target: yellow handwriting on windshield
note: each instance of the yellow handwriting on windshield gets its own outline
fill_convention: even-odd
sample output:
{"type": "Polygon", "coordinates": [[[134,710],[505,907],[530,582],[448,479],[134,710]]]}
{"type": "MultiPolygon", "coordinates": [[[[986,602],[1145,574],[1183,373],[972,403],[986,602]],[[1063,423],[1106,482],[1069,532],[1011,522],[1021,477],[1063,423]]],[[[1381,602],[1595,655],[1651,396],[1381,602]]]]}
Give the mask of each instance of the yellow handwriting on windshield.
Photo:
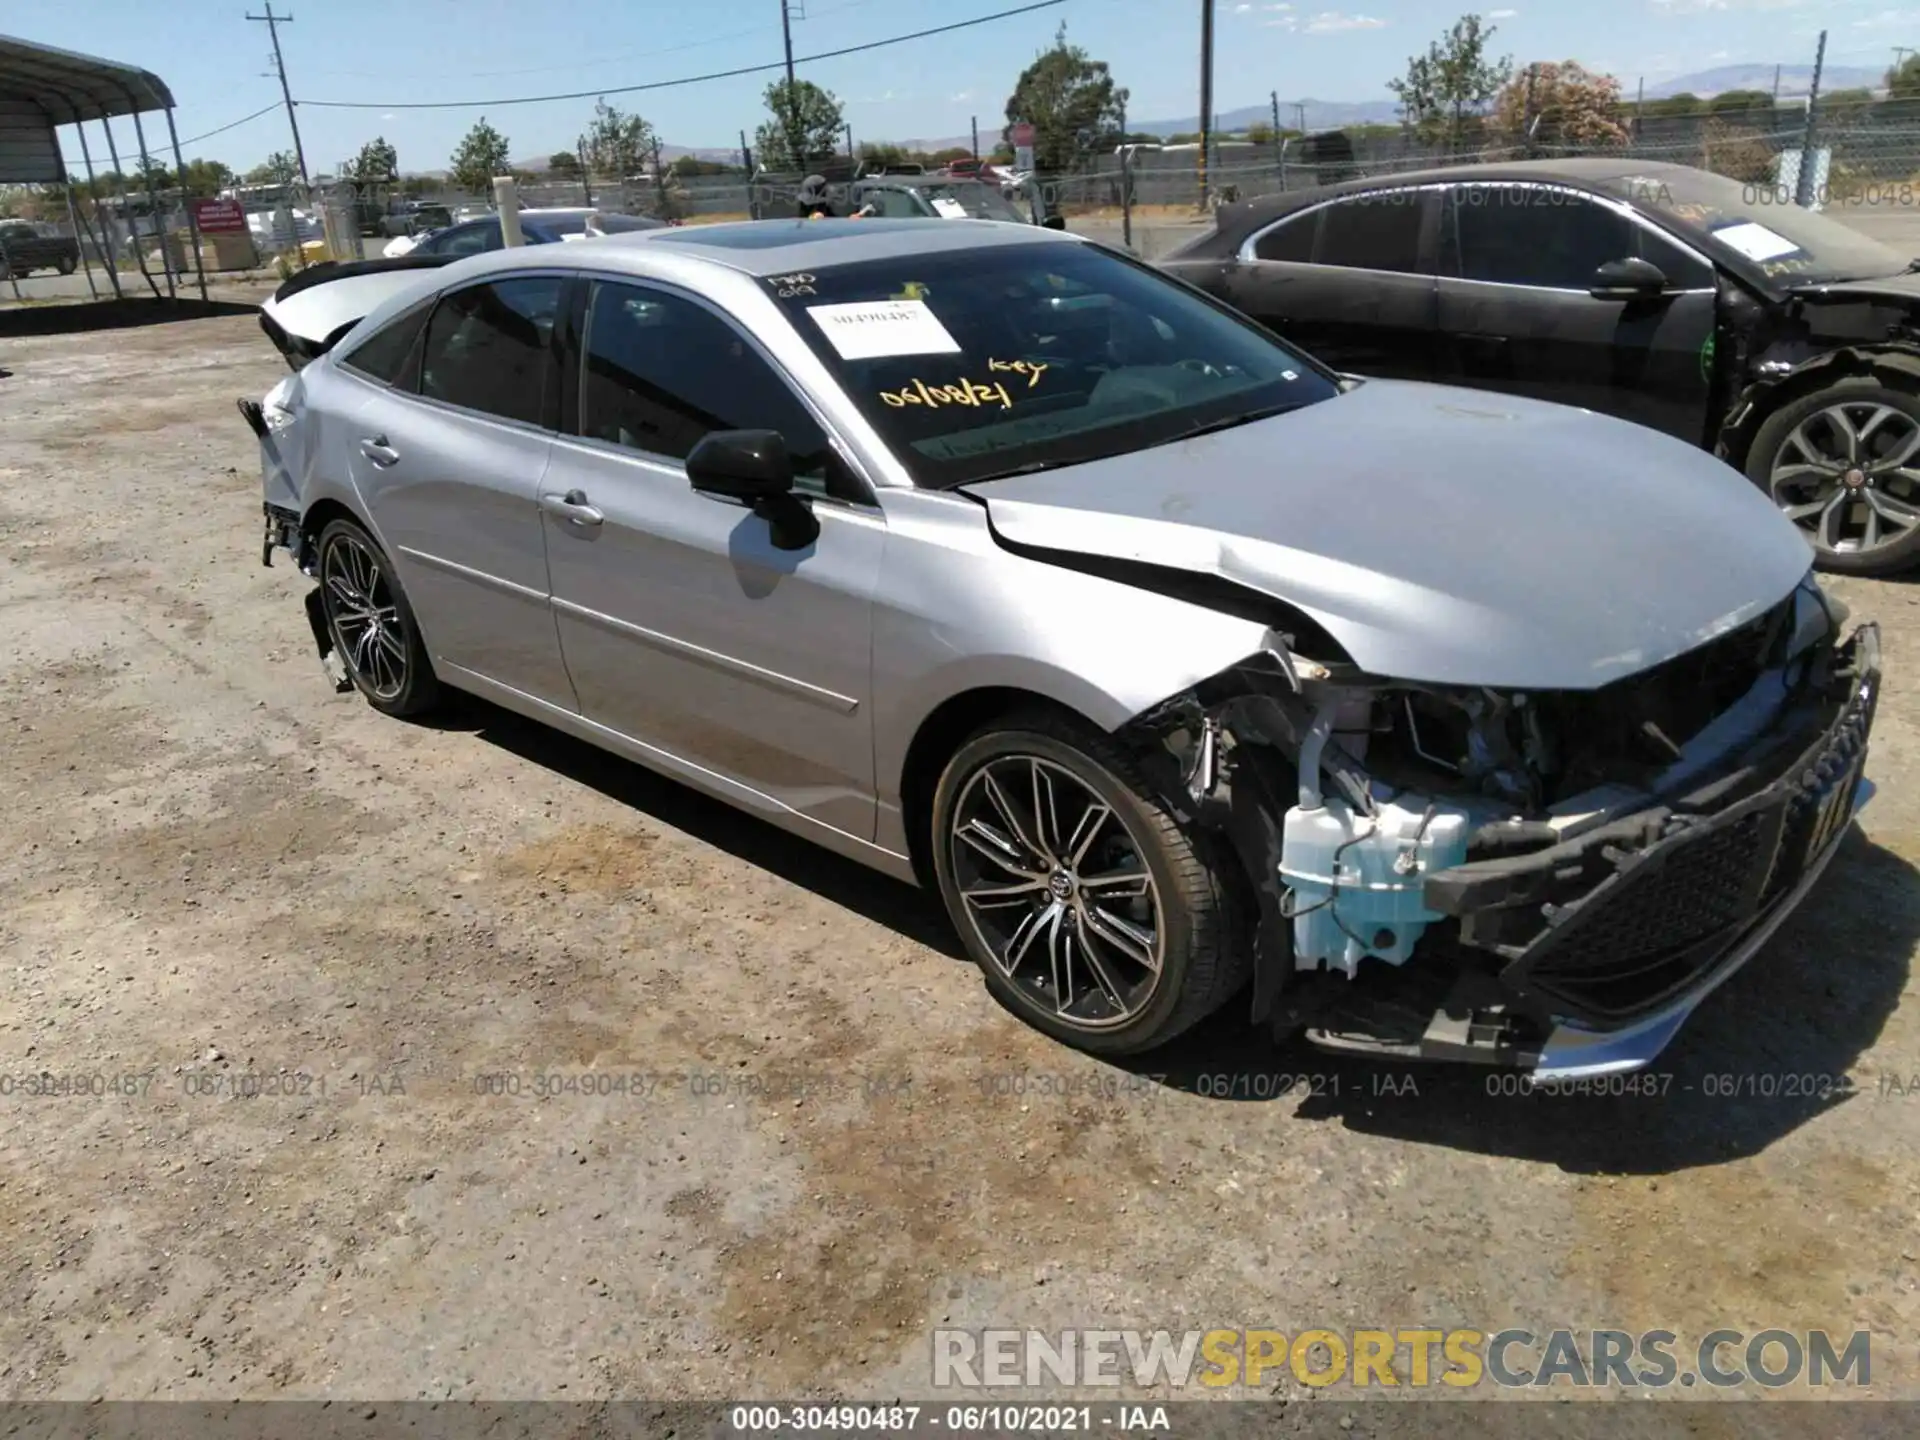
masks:
{"type": "Polygon", "coordinates": [[[948,385],[928,385],[924,380],[914,379],[898,392],[879,391],[882,401],[893,408],[921,405],[932,407],[958,404],[977,407],[997,401],[1002,408],[1012,408],[1012,401],[1004,384],[987,384],[975,381],[963,381],[948,385]]]}
{"type": "Polygon", "coordinates": [[[988,364],[989,371],[1002,372],[1012,372],[1026,377],[1029,389],[1037,385],[1042,375],[1050,368],[1049,364],[1019,360],[1009,362],[990,358],[988,364]]]}

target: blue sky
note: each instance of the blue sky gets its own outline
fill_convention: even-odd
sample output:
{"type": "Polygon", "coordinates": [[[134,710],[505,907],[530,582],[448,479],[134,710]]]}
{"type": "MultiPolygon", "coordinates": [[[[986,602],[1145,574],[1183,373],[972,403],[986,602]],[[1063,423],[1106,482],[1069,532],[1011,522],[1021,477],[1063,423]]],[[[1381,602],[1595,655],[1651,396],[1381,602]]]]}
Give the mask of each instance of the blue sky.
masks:
{"type": "MultiPolygon", "coordinates": [[[[481,110],[386,110],[391,102],[484,99],[640,83],[780,59],[779,0],[544,0],[301,0],[282,36],[295,98],[373,102],[372,110],[299,109],[310,166],[326,171],[378,133],[395,143],[404,169],[437,169],[481,110]]],[[[999,127],[1011,82],[1061,22],[1131,90],[1134,118],[1171,119],[1197,112],[1198,0],[1068,0],[1057,8],[888,49],[801,67],[842,99],[857,139],[962,136],[977,113],[984,138],[999,127]]],[[[1625,86],[1731,62],[1811,63],[1818,30],[1830,30],[1830,61],[1884,65],[1896,44],[1920,45],[1920,1],[1858,0],[1517,0],[1487,8],[1499,30],[1495,49],[1525,61],[1572,58],[1620,76],[1625,86]]],[[[1352,8],[1328,9],[1328,0],[1217,0],[1216,107],[1225,110],[1279,96],[1344,101],[1384,98],[1386,81],[1462,13],[1461,0],[1341,0],[1352,8]]],[[[71,4],[17,8],[6,27],[21,37],[138,64],[156,72],[174,89],[183,140],[224,125],[276,100],[265,25],[246,22],[247,0],[72,0],[71,4]]],[[[992,13],[1020,0],[807,0],[794,29],[798,56],[992,13]]],[[[762,120],[762,75],[615,99],[647,116],[669,143],[726,146],[762,120]]],[[[590,100],[486,108],[519,160],[569,145],[593,108],[590,100]]],[[[289,143],[283,114],[275,112],[186,148],[244,169],[289,143]]]]}

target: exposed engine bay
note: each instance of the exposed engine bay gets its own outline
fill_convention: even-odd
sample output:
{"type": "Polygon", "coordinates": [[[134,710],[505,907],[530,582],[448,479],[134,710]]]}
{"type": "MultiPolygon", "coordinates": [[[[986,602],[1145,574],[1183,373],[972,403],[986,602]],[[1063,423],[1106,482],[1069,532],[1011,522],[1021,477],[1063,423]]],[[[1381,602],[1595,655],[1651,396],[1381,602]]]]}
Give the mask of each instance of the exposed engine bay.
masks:
{"type": "Polygon", "coordinates": [[[1700,985],[1743,936],[1824,861],[1852,814],[1878,682],[1878,631],[1867,625],[1840,644],[1841,609],[1811,577],[1766,613],[1680,656],[1595,690],[1530,692],[1410,685],[1297,653],[1290,637],[1140,717],[1127,729],[1145,749],[1165,794],[1193,820],[1228,835],[1260,891],[1255,1015],[1331,1049],[1525,1063],[1564,1025],[1602,1032],[1630,1025],[1700,985]]]}

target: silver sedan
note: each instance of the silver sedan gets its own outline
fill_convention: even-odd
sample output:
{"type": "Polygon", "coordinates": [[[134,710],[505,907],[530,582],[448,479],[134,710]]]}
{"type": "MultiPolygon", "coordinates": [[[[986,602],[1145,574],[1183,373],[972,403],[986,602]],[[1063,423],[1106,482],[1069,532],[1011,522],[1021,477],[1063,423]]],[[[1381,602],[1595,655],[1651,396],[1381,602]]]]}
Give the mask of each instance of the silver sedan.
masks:
{"type": "Polygon", "coordinates": [[[1754,953],[1827,865],[1858,803],[1880,667],[1871,626],[1846,639],[1797,530],[1736,472],[1688,445],[1621,421],[1519,399],[1338,375],[1212,300],[1110,249],[1030,226],[832,220],[683,228],[298,282],[386,297],[247,413],[264,451],[266,539],[315,579],[308,614],[333,678],[391,716],[420,715],[456,688],[666,773],[885,873],[936,888],[993,993],[1031,1024],[1095,1052],[1128,1053],[1165,1043],[1250,984],[1253,1015],[1333,1050],[1475,1059],[1562,1076],[1632,1069],[1653,1059],[1696,1005],[1754,953]]]}

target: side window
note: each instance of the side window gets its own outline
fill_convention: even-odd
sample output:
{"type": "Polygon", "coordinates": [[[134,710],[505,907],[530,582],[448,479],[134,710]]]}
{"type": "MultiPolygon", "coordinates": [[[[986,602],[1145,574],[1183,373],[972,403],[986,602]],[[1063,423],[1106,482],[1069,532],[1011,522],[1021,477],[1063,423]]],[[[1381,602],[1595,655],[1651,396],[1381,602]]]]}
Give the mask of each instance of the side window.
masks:
{"type": "Polygon", "coordinates": [[[433,305],[430,300],[401,314],[341,357],[339,364],[367,377],[410,393],[415,390],[419,374],[418,345],[433,305]]]}
{"type": "Polygon", "coordinates": [[[461,256],[473,255],[502,248],[498,220],[486,220],[452,230],[429,242],[427,247],[434,253],[461,256]]]}
{"type": "Polygon", "coordinates": [[[699,304],[670,293],[630,285],[606,283],[596,286],[587,319],[579,421],[581,435],[682,461],[703,436],[716,430],[771,429],[782,433],[794,463],[798,489],[846,496],[850,489],[823,430],[789,386],[732,326],[699,304]]]}
{"type": "Polygon", "coordinates": [[[544,423],[546,397],[555,378],[551,340],[564,281],[558,276],[529,276],[469,287],[443,297],[428,323],[421,375],[421,395],[505,419],[532,424],[544,423]]]}
{"type": "Polygon", "coordinates": [[[1620,213],[1574,193],[1537,186],[1492,184],[1454,186],[1444,227],[1443,272],[1465,279],[1513,285],[1585,291],[1600,265],[1637,254],[1632,224],[1620,213]]]}
{"type": "Polygon", "coordinates": [[[919,218],[923,213],[908,192],[898,189],[881,189],[871,193],[868,199],[876,204],[878,215],[884,218],[919,218]]]}
{"type": "Polygon", "coordinates": [[[1317,210],[1285,221],[1259,238],[1254,247],[1255,258],[1265,261],[1309,263],[1313,260],[1314,239],[1321,212],[1317,210]]]}
{"type": "Polygon", "coordinates": [[[1313,257],[1317,264],[1395,272],[1414,273],[1421,271],[1419,245],[1424,196],[1419,190],[1394,190],[1354,196],[1323,208],[1313,257]]]}
{"type": "Polygon", "coordinates": [[[1645,224],[1633,226],[1639,241],[1639,257],[1647,260],[1659,267],[1674,288],[1686,290],[1708,289],[1714,287],[1716,276],[1711,265],[1686,251],[1645,224]]]}

